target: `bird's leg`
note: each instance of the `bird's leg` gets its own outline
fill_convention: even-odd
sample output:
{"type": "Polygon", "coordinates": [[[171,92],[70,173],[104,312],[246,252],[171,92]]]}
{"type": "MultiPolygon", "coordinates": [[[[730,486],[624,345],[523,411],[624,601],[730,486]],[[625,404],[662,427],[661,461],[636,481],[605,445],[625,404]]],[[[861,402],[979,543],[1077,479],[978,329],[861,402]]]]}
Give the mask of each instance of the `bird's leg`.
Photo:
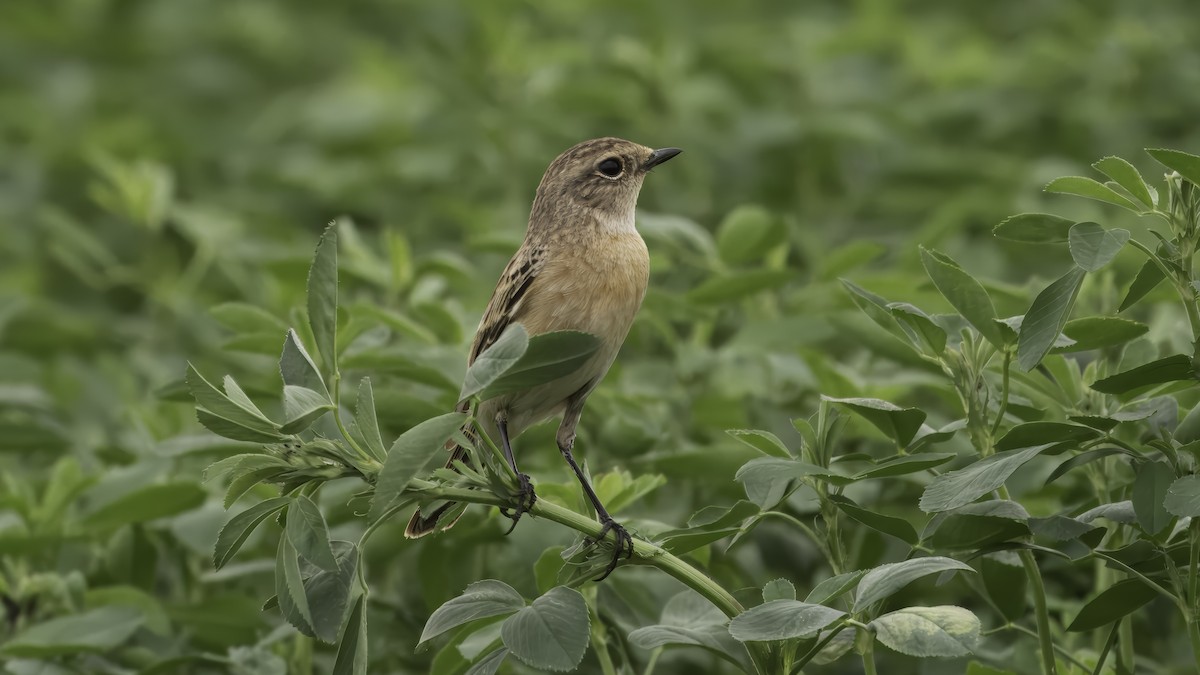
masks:
{"type": "MultiPolygon", "coordinates": [[[[586,542],[591,544],[603,539],[608,532],[613,532],[615,549],[612,559],[602,575],[594,581],[602,581],[614,571],[623,553],[627,559],[632,559],[634,548],[633,539],[626,529],[615,521],[606,510],[575,460],[572,453],[575,437],[573,423],[567,426],[572,412],[569,409],[557,438],[557,443],[561,453],[574,472],[588,498],[595,510],[603,528],[594,541],[589,538],[586,542]]],[[[574,421],[578,420],[577,412],[574,421]]]]}
{"type": "Polygon", "coordinates": [[[519,502],[515,513],[510,512],[506,509],[500,509],[501,514],[512,520],[512,525],[505,534],[512,533],[522,515],[530,510],[536,502],[536,496],[529,476],[519,471],[516,464],[508,433],[506,420],[502,415],[497,417],[496,424],[500,435],[503,452],[509,466],[517,476],[519,488],[519,502]]]}

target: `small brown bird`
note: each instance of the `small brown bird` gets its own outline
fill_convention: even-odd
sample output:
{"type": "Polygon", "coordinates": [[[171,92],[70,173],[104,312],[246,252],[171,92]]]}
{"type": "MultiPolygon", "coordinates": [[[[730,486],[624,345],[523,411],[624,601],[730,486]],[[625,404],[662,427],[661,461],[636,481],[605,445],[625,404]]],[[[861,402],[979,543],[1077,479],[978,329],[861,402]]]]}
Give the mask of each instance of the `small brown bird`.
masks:
{"type": "MultiPolygon", "coordinates": [[[[572,455],[577,425],[587,399],[613,363],[645,295],[649,271],[647,247],[635,227],[635,207],[644,178],[651,169],[682,152],[676,148],[653,149],[625,140],[608,137],[582,142],[563,153],[550,164],[537,189],[523,243],[502,273],[477,331],[469,355],[469,365],[513,323],[521,323],[530,336],[564,330],[587,332],[600,338],[600,348],[582,368],[558,380],[484,402],[476,414],[484,430],[501,445],[510,466],[520,479],[524,505],[510,516],[515,523],[536,499],[529,477],[517,469],[510,442],[530,426],[560,413],[564,415],[555,439],[562,454],[575,473],[604,526],[599,538],[613,531],[617,550],[602,579],[611,573],[623,551],[632,556],[632,539],[626,530],[609,516],[572,455]]],[[[446,501],[414,513],[404,534],[411,539],[452,526],[466,506],[446,501]]],[[[466,459],[466,452],[455,446],[449,465],[466,459]]]]}

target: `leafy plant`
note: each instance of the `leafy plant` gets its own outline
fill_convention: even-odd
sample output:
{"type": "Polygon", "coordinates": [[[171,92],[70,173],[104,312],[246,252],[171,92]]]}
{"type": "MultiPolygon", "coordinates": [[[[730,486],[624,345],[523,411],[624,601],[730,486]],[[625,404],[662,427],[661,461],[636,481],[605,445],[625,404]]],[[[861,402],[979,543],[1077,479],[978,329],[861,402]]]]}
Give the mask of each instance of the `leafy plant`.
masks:
{"type": "MultiPolygon", "coordinates": [[[[857,650],[868,673],[875,671],[874,644],[915,657],[961,657],[975,653],[984,624],[973,610],[955,605],[889,607],[889,600],[919,578],[960,571],[1002,622],[996,629],[1036,636],[1044,674],[1080,665],[1052,621],[1041,566],[1053,561],[1102,563],[1099,592],[1064,629],[1075,633],[1113,626],[1095,665],[1100,670],[1114,647],[1126,663],[1134,654],[1124,618],[1159,595],[1174,603],[1200,657],[1195,564],[1200,538],[1188,521],[1200,500],[1191,452],[1193,412],[1178,426],[1163,417],[1187,382],[1197,380],[1190,355],[1169,356],[1138,365],[1126,363],[1148,326],[1105,315],[1069,320],[1085,277],[1111,263],[1131,239],[1130,232],[1027,213],[997,225],[996,235],[1031,243],[1067,243],[1075,266],[1037,295],[1025,316],[1000,318],[986,288],[943,252],[920,250],[930,281],[958,314],[931,314],[911,304],[891,302],[845,280],[850,299],[874,322],[938,370],[964,416],[935,430],[924,410],[873,398],[823,397],[815,418],[793,420],[801,441],[795,450],[770,431],[730,430],[729,434],[759,454],[736,472],[748,500],[698,511],[686,525],[636,542],[633,563],[654,566],[688,585],[656,624],[634,630],[627,639],[642,648],[700,647],[748,672],[795,672],[857,650]],[[728,539],[731,547],[766,519],[777,519],[805,533],[822,553],[831,575],[800,601],[792,584],[779,579],[763,585],[762,604],[747,608],[713,580],[678,557],[728,539]],[[1034,517],[1006,486],[1027,464],[1048,456],[1066,456],[1046,483],[1076,471],[1091,472],[1091,497],[1065,511],[1034,517]],[[851,498],[859,485],[929,476],[918,506],[930,516],[919,533],[912,523],[851,498]],[[906,559],[855,570],[845,544],[859,527],[874,530],[908,547],[906,559]],[[888,439],[893,451],[883,456],[845,452],[848,415],[861,419],[888,439]],[[816,499],[815,518],[809,525],[788,506],[802,488],[816,499]],[[931,450],[963,430],[973,450],[965,456],[931,450]],[[1133,478],[1125,484],[1098,479],[1124,465],[1133,478]],[[1029,590],[1034,628],[1025,625],[1024,588],[1029,590]],[[695,596],[705,598],[719,613],[702,608],[695,596]]],[[[235,515],[219,536],[214,562],[226,564],[253,529],[272,515],[285,524],[275,563],[277,604],[287,620],[304,634],[331,643],[344,633],[337,664],[364,673],[367,583],[359,561],[370,535],[403,508],[443,500],[512,508],[519,498],[516,478],[485,433],[479,446],[457,431],[473,421],[464,413],[447,413],[412,426],[383,454],[369,380],[364,378],[352,425],[343,420],[338,359],[336,228],[323,236],[309,273],[308,318],[323,368],[289,329],[279,365],[284,381],[282,421],[269,420],[229,377],[222,392],[191,369],[188,378],[203,425],[233,440],[269,441],[262,451],[221,459],[207,473],[230,477],[227,506],[259,481],[275,482],[284,493],[235,515]],[[346,475],[367,483],[368,526],[357,543],[330,539],[325,519],[312,499],[326,482],[346,475]],[[450,438],[469,449],[472,461],[425,473],[450,438]],[[314,424],[330,416],[338,436],[327,436],[314,424]]],[[[492,673],[510,654],[536,669],[567,670],[578,666],[590,640],[597,651],[608,649],[590,625],[599,597],[578,592],[608,557],[585,537],[559,555],[557,581],[531,602],[502,580],[479,580],[435,611],[424,627],[421,643],[466,626],[457,642],[477,644],[475,671],[492,673]]],[[[1200,189],[1180,173],[1200,170],[1200,157],[1153,150],[1170,169],[1163,205],[1128,163],[1110,158],[1096,165],[1120,181],[1055,180],[1046,188],[1107,201],[1166,221],[1158,250],[1134,243],[1148,259],[1121,306],[1130,307],[1153,269],[1170,281],[1191,318],[1196,315],[1197,287],[1191,273],[1200,224],[1200,189]]],[[[529,338],[519,326],[509,331],[468,370],[460,397],[475,401],[561,376],[586,360],[595,344],[585,336],[554,334],[529,338]]],[[[598,521],[541,499],[530,512],[593,538],[601,531],[598,521]]]]}
{"type": "MultiPolygon", "coordinates": [[[[1192,570],[1188,508],[1195,502],[1193,344],[1185,267],[1171,218],[1170,188],[1140,146],[1196,149],[1197,68],[1189,0],[1148,3],[753,3],[683,0],[642,3],[407,2],[402,12],[384,3],[1,2],[0,11],[0,555],[0,672],[258,675],[347,672],[449,674],[534,671],[504,646],[501,625],[560,585],[579,591],[587,608],[587,645],[574,671],[591,674],[740,673],[809,657],[804,673],[860,672],[867,647],[878,672],[1041,673],[1036,603],[1021,550],[1035,557],[1059,673],[1194,672],[1185,612],[1192,570]],[[579,444],[600,495],[642,544],[635,559],[599,585],[588,584],[587,509],[545,426],[521,435],[519,460],[556,516],[526,517],[509,537],[491,505],[473,504],[450,534],[405,542],[401,517],[415,481],[466,489],[469,477],[435,473],[446,458],[429,438],[451,426],[463,379],[464,343],[523,227],[531,190],[553,155],[580,139],[611,133],[688,149],[671,178],[645,187],[637,220],[652,256],[650,290],[622,353],[581,420],[579,444]],[[485,579],[501,580],[523,599],[507,614],[478,619],[419,644],[425,622],[445,603],[485,579]],[[331,303],[305,293],[320,226],[338,213],[336,332],[311,327],[331,303]],[[918,578],[873,606],[854,610],[864,573],[884,565],[939,557],[970,565],[918,578]],[[292,549],[308,609],[312,638],[281,617],[275,574],[282,540],[292,549]],[[738,642],[729,624],[765,605],[794,617],[788,639],[738,642]],[[927,627],[941,653],[968,649],[972,627],[965,609],[980,621],[970,655],[927,658],[898,652],[905,629],[927,627]],[[233,475],[215,461],[262,454],[225,509],[233,475]],[[384,482],[394,501],[372,500],[395,438],[406,448],[384,482]],[[207,396],[205,420],[247,440],[218,437],[199,424],[192,385],[207,396]],[[884,302],[865,314],[841,278],[884,302]],[[791,420],[831,433],[818,453],[791,420]],[[339,419],[368,460],[345,441],[332,409],[335,368],[339,419]],[[1033,188],[1066,173],[1052,188],[1100,197],[1077,199],[1033,188]],[[956,362],[991,355],[978,378],[956,362]],[[277,365],[291,329],[288,383],[277,365]],[[845,612],[814,637],[803,626],[845,612]],[[1005,352],[1012,354],[1003,416],[1005,352]]],[[[485,444],[472,459],[487,485],[468,496],[504,503],[512,484],[485,444]]],[[[1185,154],[1155,151],[1190,191],[1185,154]]]]}

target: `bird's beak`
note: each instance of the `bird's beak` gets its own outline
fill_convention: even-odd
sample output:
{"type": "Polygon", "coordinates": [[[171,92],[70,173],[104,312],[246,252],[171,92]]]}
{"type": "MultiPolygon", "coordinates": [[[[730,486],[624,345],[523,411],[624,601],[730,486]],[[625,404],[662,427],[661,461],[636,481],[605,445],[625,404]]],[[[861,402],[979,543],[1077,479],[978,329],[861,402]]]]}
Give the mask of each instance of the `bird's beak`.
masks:
{"type": "Polygon", "coordinates": [[[651,154],[649,158],[644,164],[643,169],[647,171],[660,164],[664,163],[682,152],[680,148],[669,147],[655,150],[651,154]]]}

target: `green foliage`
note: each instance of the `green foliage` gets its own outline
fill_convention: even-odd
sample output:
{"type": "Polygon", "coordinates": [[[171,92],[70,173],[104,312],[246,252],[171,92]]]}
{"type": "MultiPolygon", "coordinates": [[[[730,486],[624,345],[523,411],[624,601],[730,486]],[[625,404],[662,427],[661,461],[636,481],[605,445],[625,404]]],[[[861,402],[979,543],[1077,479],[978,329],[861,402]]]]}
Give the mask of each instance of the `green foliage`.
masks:
{"type": "Polygon", "coordinates": [[[135,2],[6,3],[0,9],[0,147],[6,159],[0,199],[0,659],[9,673],[510,673],[560,669],[587,673],[816,672],[949,670],[976,673],[1195,671],[1196,631],[1199,405],[1195,346],[1200,326],[1193,261],[1200,234],[1200,139],[1186,113],[1199,105],[1189,3],[1111,4],[832,3],[565,4],[416,2],[405,5],[135,2]],[[653,258],[650,292],[613,371],[588,402],[577,445],[604,500],[638,538],[635,556],[599,587],[587,582],[607,560],[573,478],[554,450],[552,427],[533,428],[516,442],[522,469],[534,476],[540,504],[506,540],[495,506],[511,508],[516,481],[489,443],[458,436],[471,417],[450,410],[571,371],[595,351],[590,335],[518,336],[462,375],[471,332],[523,224],[538,176],[555,154],[576,141],[606,133],[687,148],[686,156],[647,179],[637,220],[653,258]],[[401,532],[411,508],[473,501],[454,531],[410,543],[401,532]],[[466,442],[467,463],[443,470],[445,441],[466,442]]]}

